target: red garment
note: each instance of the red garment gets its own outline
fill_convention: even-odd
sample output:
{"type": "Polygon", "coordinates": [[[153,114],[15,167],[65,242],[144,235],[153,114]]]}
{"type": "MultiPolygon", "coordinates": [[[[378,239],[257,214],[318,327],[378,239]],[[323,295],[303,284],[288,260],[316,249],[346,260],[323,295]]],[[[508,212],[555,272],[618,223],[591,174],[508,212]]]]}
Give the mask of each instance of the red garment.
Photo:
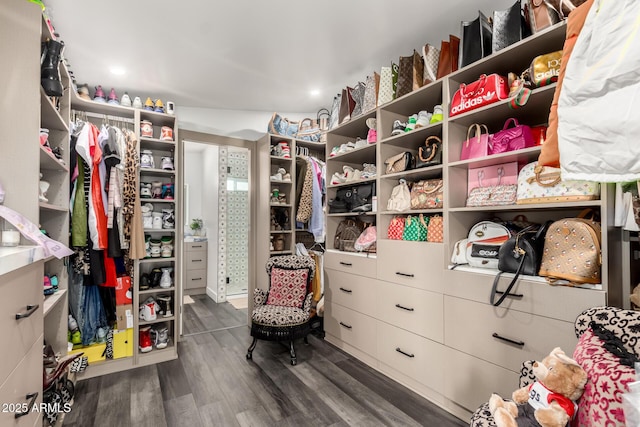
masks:
{"type": "Polygon", "coordinates": [[[550,406],[554,401],[560,405],[569,416],[570,420],[574,418],[576,411],[576,406],[574,402],[568,398],[563,395],[554,392],[550,390],[541,383],[539,382],[535,382],[530,384],[528,389],[530,392],[534,385],[538,387],[544,388],[548,392],[546,395],[546,407],[550,406]]]}
{"type": "Polygon", "coordinates": [[[99,166],[102,159],[102,151],[98,142],[98,136],[99,132],[97,127],[91,123],[89,137],[89,153],[93,162],[91,174],[91,191],[93,204],[93,208],[95,213],[96,223],[98,234],[98,242],[93,242],[101,249],[107,249],[108,240],[107,217],[104,209],[104,205],[102,195],[102,184],[100,179],[99,166]]]}

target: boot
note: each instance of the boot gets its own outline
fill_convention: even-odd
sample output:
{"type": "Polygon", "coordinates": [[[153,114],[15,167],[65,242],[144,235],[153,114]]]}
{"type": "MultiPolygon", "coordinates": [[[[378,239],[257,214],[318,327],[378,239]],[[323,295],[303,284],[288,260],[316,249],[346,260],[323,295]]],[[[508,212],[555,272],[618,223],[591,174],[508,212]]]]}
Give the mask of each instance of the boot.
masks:
{"type": "Polygon", "coordinates": [[[173,253],[173,238],[170,236],[165,236],[161,238],[161,256],[164,258],[168,258],[172,257],[173,253]]]}
{"type": "Polygon", "coordinates": [[[54,96],[61,97],[63,94],[63,88],[60,77],[59,70],[59,63],[61,59],[61,55],[64,47],[64,43],[54,40],[49,40],[42,44],[43,50],[41,66],[41,84],[47,96],[54,96]]]}
{"type": "Polygon", "coordinates": [[[159,283],[159,287],[164,288],[169,288],[172,286],[173,282],[171,277],[171,273],[173,269],[169,267],[163,267],[165,268],[161,268],[162,274],[159,283]]]}
{"type": "Polygon", "coordinates": [[[162,228],[165,229],[171,229],[175,228],[175,221],[174,210],[173,208],[169,208],[167,209],[162,209],[162,228]]]}

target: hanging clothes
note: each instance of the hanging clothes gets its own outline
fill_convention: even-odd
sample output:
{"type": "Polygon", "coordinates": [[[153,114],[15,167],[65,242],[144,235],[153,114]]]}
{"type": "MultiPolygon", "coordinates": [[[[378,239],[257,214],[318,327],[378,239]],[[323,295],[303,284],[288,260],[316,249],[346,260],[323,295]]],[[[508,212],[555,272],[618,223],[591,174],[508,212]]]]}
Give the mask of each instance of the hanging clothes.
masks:
{"type": "Polygon", "coordinates": [[[138,172],[140,163],[140,160],[137,149],[137,138],[134,132],[127,130],[126,135],[127,149],[123,198],[123,207],[125,231],[125,236],[129,241],[129,250],[127,254],[127,269],[133,278],[133,264],[132,260],[138,259],[142,259],[146,256],[141,205],[138,188],[139,188],[138,172]]]}
{"type": "Polygon", "coordinates": [[[558,144],[562,178],[568,180],[583,180],[601,182],[626,182],[640,179],[640,144],[636,141],[640,131],[638,116],[640,93],[640,3],[636,0],[595,0],[587,16],[566,68],[562,90],[558,103],[558,144]]]}
{"type": "Polygon", "coordinates": [[[324,164],[311,156],[309,159],[309,165],[313,172],[312,181],[312,198],[311,203],[312,209],[309,224],[309,232],[312,233],[316,242],[325,242],[324,212],[323,209],[323,184],[324,178],[323,170],[324,164]]]}
{"type": "Polygon", "coordinates": [[[307,223],[311,217],[314,173],[313,167],[308,158],[305,158],[305,162],[307,166],[302,186],[302,191],[298,203],[298,207],[296,215],[296,221],[303,223],[307,223]]]}

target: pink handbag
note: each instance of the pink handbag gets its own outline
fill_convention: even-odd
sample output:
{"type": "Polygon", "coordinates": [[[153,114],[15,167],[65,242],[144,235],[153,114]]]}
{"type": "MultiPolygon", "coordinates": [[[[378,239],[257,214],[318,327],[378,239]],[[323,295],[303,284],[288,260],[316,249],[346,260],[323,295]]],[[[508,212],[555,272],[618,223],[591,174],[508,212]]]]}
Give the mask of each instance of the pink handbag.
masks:
{"type": "MultiPolygon", "coordinates": [[[[512,181],[508,175],[504,183],[502,178],[506,176],[504,166],[510,166],[510,162],[503,165],[496,165],[488,168],[478,168],[477,171],[477,187],[470,187],[466,205],[468,207],[511,205],[516,203],[517,185],[506,182],[507,181],[512,181]],[[485,169],[489,172],[495,172],[497,176],[497,183],[484,182],[485,174],[485,169]]],[[[471,174],[473,169],[469,169],[469,178],[471,182],[471,174]]],[[[517,173],[517,163],[515,163],[516,168],[517,173]]],[[[494,181],[492,179],[486,181],[494,181]]]]}
{"type": "Polygon", "coordinates": [[[536,145],[534,137],[530,127],[526,125],[519,124],[518,120],[514,118],[510,118],[505,123],[502,130],[495,133],[492,137],[489,149],[489,154],[497,154],[505,152],[518,150],[535,146],[536,145]],[[510,128],[508,127],[513,123],[515,127],[510,128]]]}
{"type": "Polygon", "coordinates": [[[488,187],[488,188],[500,185],[512,185],[517,186],[518,180],[518,164],[516,161],[488,166],[468,169],[468,195],[475,188],[488,187]]]}
{"type": "Polygon", "coordinates": [[[488,155],[491,141],[491,137],[485,124],[473,124],[469,126],[467,133],[467,140],[463,142],[460,156],[460,160],[466,160],[474,158],[483,157],[488,155]],[[475,136],[471,137],[471,132],[475,129],[475,136]]]}

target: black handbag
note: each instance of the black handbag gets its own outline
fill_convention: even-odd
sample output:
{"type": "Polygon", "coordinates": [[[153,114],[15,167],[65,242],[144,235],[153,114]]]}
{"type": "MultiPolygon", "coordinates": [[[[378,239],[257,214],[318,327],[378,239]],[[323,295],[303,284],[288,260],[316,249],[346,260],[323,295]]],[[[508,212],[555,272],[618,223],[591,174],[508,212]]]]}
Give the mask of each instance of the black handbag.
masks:
{"type": "Polygon", "coordinates": [[[364,184],[352,188],[351,199],[351,212],[368,212],[372,210],[372,200],[375,193],[375,182],[364,184]]]}
{"type": "Polygon", "coordinates": [[[479,17],[472,21],[461,21],[462,49],[462,53],[460,66],[463,67],[481,59],[486,56],[492,54],[492,25],[488,17],[487,17],[479,10],[479,17]]]}
{"type": "Polygon", "coordinates": [[[544,246],[544,238],[551,221],[549,221],[542,225],[537,224],[531,225],[523,229],[516,233],[504,243],[500,247],[498,253],[498,268],[500,271],[496,276],[494,280],[491,292],[490,301],[493,306],[499,306],[507,296],[514,296],[510,292],[521,274],[533,276],[537,275],[540,268],[544,246]],[[496,302],[497,286],[500,277],[503,272],[511,273],[515,273],[514,278],[496,302]]]}
{"type": "Polygon", "coordinates": [[[517,0],[509,9],[498,11],[494,11],[493,15],[492,30],[492,52],[495,53],[500,50],[525,38],[531,34],[523,14],[521,0],[517,0]]]}
{"type": "Polygon", "coordinates": [[[419,168],[438,165],[442,164],[442,140],[436,136],[430,136],[425,139],[424,145],[420,146],[418,150],[418,154],[415,161],[416,161],[415,168],[419,168]]]}

